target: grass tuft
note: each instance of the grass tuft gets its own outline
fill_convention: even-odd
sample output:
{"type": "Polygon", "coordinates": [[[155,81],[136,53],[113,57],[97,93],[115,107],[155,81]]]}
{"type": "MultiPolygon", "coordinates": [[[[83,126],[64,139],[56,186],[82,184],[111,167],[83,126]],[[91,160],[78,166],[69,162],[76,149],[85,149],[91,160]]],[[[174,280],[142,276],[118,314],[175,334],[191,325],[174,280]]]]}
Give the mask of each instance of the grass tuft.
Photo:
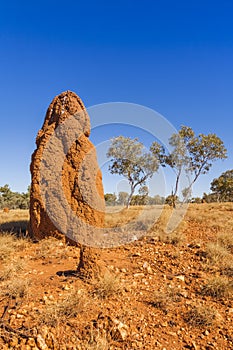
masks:
{"type": "Polygon", "coordinates": [[[72,290],[66,297],[62,299],[47,305],[43,311],[40,317],[40,323],[48,325],[54,327],[63,322],[65,322],[69,319],[75,317],[85,309],[86,303],[86,296],[83,291],[77,290],[72,290]]]}
{"type": "Polygon", "coordinates": [[[30,281],[27,279],[22,278],[18,277],[19,278],[16,277],[3,286],[3,295],[8,297],[12,299],[27,297],[29,289],[30,281]]]}
{"type": "Polygon", "coordinates": [[[227,277],[223,276],[214,276],[216,277],[211,277],[207,282],[202,288],[202,294],[205,295],[211,296],[215,298],[225,298],[229,297],[232,293],[233,289],[233,283],[229,281],[229,279],[227,277]]]}
{"type": "Polygon", "coordinates": [[[207,243],[206,248],[207,257],[210,259],[211,263],[216,264],[222,264],[223,261],[229,259],[230,255],[229,250],[222,246],[222,245],[214,243],[210,242],[212,243],[207,243]]]}
{"type": "Polygon", "coordinates": [[[99,277],[99,279],[98,280],[94,282],[94,294],[103,299],[105,299],[112,296],[117,294],[121,292],[121,288],[120,281],[119,277],[114,275],[109,272],[106,272],[103,276],[99,277]]]}
{"type": "Polygon", "coordinates": [[[214,323],[216,319],[217,315],[216,311],[212,308],[210,307],[199,305],[201,306],[195,306],[189,311],[185,314],[184,318],[186,322],[192,326],[196,327],[207,326],[212,326],[214,323]]]}

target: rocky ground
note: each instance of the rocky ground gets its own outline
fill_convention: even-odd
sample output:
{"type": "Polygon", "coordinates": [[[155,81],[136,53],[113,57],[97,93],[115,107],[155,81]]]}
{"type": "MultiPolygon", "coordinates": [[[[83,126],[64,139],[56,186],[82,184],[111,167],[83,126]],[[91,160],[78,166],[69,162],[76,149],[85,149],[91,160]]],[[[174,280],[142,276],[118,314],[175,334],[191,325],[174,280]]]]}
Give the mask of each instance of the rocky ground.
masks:
{"type": "Polygon", "coordinates": [[[38,350],[55,349],[105,350],[110,349],[161,349],[165,350],[178,349],[233,349],[233,301],[232,297],[233,285],[233,204],[201,204],[191,206],[181,226],[173,234],[167,235],[163,232],[162,221],[157,223],[152,231],[143,238],[130,244],[116,248],[102,250],[100,258],[102,265],[106,267],[104,274],[91,280],[81,279],[76,270],[79,260],[80,249],[51,238],[36,243],[4,233],[0,238],[0,349],[38,350]]]}

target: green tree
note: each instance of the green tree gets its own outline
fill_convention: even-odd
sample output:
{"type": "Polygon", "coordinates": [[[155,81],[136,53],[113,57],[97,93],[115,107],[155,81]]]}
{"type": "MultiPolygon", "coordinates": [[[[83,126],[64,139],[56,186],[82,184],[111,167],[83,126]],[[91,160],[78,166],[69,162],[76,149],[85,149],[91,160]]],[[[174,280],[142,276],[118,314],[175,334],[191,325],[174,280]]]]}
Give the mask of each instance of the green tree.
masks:
{"type": "Polygon", "coordinates": [[[137,195],[133,195],[131,201],[131,205],[146,205],[148,203],[149,195],[148,197],[149,191],[149,190],[147,186],[143,186],[141,187],[140,187],[137,195]]]}
{"type": "Polygon", "coordinates": [[[222,201],[226,202],[227,201],[232,202],[233,200],[233,170],[229,170],[225,172],[221,174],[222,175],[215,179],[211,182],[211,191],[212,191],[214,195],[216,195],[218,201],[222,201]]]}
{"type": "Polygon", "coordinates": [[[194,197],[189,201],[192,203],[201,204],[203,201],[203,199],[199,197],[194,197]]]}
{"type": "Polygon", "coordinates": [[[177,196],[178,189],[182,171],[188,172],[190,179],[190,185],[183,190],[183,194],[190,195],[192,186],[196,182],[200,175],[208,173],[214,161],[221,159],[227,158],[227,151],[221,139],[214,134],[207,134],[209,135],[200,134],[196,136],[191,128],[186,126],[182,126],[178,133],[173,134],[170,139],[169,142],[173,149],[171,153],[165,157],[165,164],[169,165],[175,172],[176,178],[174,189],[171,194],[175,197],[177,196]]]}
{"type": "Polygon", "coordinates": [[[106,204],[106,205],[111,206],[117,205],[116,204],[116,202],[117,198],[115,193],[106,193],[104,196],[106,204]]]}
{"type": "Polygon", "coordinates": [[[188,145],[194,136],[194,132],[191,128],[186,126],[182,126],[180,130],[176,133],[171,136],[169,140],[169,144],[174,148],[171,153],[165,157],[165,163],[171,167],[175,173],[176,179],[174,188],[170,196],[170,202],[171,200],[171,196],[174,196],[174,200],[173,202],[175,207],[176,198],[178,191],[179,184],[181,176],[183,171],[187,170],[189,167],[190,158],[188,152],[188,145]]]}
{"type": "Polygon", "coordinates": [[[209,172],[209,171],[212,166],[213,162],[219,159],[227,159],[227,151],[222,140],[215,134],[210,134],[206,135],[202,134],[197,135],[199,136],[194,137],[189,141],[187,145],[190,156],[189,171],[193,174],[193,178],[191,182],[190,187],[195,183],[201,174],[205,174],[209,172]]]}
{"type": "Polygon", "coordinates": [[[152,204],[161,205],[165,203],[165,198],[160,196],[161,195],[155,195],[153,199],[153,200],[152,204]]]}
{"type": "Polygon", "coordinates": [[[145,185],[147,179],[153,176],[154,173],[158,170],[159,166],[159,159],[150,152],[146,152],[142,143],[139,142],[137,138],[133,139],[127,137],[121,136],[112,139],[110,147],[107,153],[107,157],[110,158],[111,165],[110,165],[109,169],[112,174],[116,174],[124,176],[128,181],[130,185],[130,193],[126,204],[128,209],[133,195],[135,191],[138,186],[140,187],[145,185]]]}
{"type": "Polygon", "coordinates": [[[1,187],[0,188],[0,196],[1,200],[0,200],[2,208],[7,207],[10,209],[12,209],[14,208],[13,203],[14,205],[14,194],[11,190],[9,185],[7,184],[1,187]]]}
{"type": "Polygon", "coordinates": [[[178,203],[178,196],[175,196],[174,194],[170,194],[172,195],[167,196],[165,200],[165,204],[167,204],[175,208],[176,207],[176,203],[178,203]]]}
{"type": "Polygon", "coordinates": [[[138,192],[140,197],[141,197],[141,205],[146,205],[148,200],[149,193],[149,189],[148,186],[145,185],[140,187],[138,192]]]}
{"type": "Polygon", "coordinates": [[[13,192],[8,184],[4,185],[5,186],[0,187],[0,208],[8,207],[10,209],[27,209],[29,208],[30,194],[30,188],[29,186],[26,193],[13,192]]]}

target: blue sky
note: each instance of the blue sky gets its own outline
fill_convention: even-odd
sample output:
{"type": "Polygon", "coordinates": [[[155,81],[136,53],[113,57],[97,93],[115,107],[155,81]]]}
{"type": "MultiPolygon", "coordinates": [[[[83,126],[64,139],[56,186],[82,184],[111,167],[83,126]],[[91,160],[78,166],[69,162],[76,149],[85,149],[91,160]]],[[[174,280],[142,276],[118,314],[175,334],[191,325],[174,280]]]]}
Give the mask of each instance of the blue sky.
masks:
{"type": "MultiPolygon", "coordinates": [[[[233,142],[232,138],[233,118],[233,1],[157,1],[153,0],[83,1],[72,1],[66,2],[57,0],[36,2],[22,1],[0,2],[0,94],[1,98],[0,157],[1,170],[0,175],[0,186],[8,182],[13,190],[25,191],[30,181],[29,165],[31,154],[35,147],[36,134],[42,124],[46,110],[53,97],[65,90],[73,90],[81,97],[87,107],[102,103],[118,101],[134,103],[154,109],[163,115],[175,128],[179,128],[182,124],[191,126],[196,133],[216,133],[224,142],[228,150],[229,160],[216,162],[209,174],[201,177],[194,189],[194,193],[198,195],[209,191],[210,182],[224,171],[233,168],[233,142]]],[[[95,144],[101,136],[94,134],[92,139],[95,144]]],[[[111,181],[105,184],[106,190],[110,190],[111,181]]]]}

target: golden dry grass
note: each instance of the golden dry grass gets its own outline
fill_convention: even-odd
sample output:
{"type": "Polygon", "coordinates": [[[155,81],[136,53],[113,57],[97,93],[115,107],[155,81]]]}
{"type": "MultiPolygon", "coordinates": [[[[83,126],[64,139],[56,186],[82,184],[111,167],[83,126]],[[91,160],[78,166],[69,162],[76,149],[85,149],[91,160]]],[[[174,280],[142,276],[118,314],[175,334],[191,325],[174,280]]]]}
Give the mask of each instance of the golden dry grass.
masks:
{"type": "Polygon", "coordinates": [[[205,295],[211,296],[215,298],[223,298],[221,297],[227,298],[231,296],[233,291],[233,282],[228,279],[227,277],[223,276],[214,276],[210,278],[209,278],[206,283],[202,288],[202,294],[205,295]]]}
{"type": "Polygon", "coordinates": [[[0,210],[0,231],[16,232],[19,233],[24,232],[24,234],[27,230],[28,223],[29,219],[29,211],[27,210],[22,210],[18,209],[16,210],[11,210],[7,213],[4,213],[3,210],[0,210]]]}
{"type": "Polygon", "coordinates": [[[84,310],[87,304],[87,295],[81,290],[71,289],[66,295],[66,296],[58,300],[47,303],[46,307],[43,310],[40,315],[40,323],[55,327],[65,321],[73,317],[75,317],[84,310]]]}
{"type": "Polygon", "coordinates": [[[205,326],[208,327],[212,326],[215,321],[216,321],[217,315],[216,310],[208,306],[202,305],[197,305],[199,306],[194,306],[191,310],[186,313],[184,318],[186,322],[195,327],[201,327],[205,326]]]}
{"type": "MultiPolygon", "coordinates": [[[[166,233],[169,220],[173,217],[173,223],[175,227],[175,232],[181,232],[185,231],[188,221],[193,221],[197,223],[203,224],[209,228],[218,235],[218,240],[220,244],[232,249],[233,243],[233,203],[206,203],[204,204],[191,204],[187,207],[187,211],[184,207],[179,208],[174,211],[169,205],[139,206],[133,206],[128,209],[119,206],[111,207],[106,207],[105,223],[105,227],[118,228],[128,224],[127,228],[135,230],[144,230],[154,234],[166,233]]],[[[4,231],[25,230],[29,219],[29,210],[12,210],[8,213],[4,213],[1,209],[0,214],[0,230],[4,231]]]]}
{"type": "Polygon", "coordinates": [[[112,273],[108,272],[107,271],[104,275],[99,277],[98,280],[94,281],[94,294],[101,298],[101,299],[105,299],[112,296],[117,295],[121,292],[122,288],[120,282],[120,278],[112,273]]]}
{"type": "Polygon", "coordinates": [[[13,234],[9,233],[0,233],[0,261],[5,261],[10,260],[12,259],[12,255],[16,252],[25,250],[26,249],[28,245],[28,241],[26,239],[22,238],[17,239],[13,234]]]}

